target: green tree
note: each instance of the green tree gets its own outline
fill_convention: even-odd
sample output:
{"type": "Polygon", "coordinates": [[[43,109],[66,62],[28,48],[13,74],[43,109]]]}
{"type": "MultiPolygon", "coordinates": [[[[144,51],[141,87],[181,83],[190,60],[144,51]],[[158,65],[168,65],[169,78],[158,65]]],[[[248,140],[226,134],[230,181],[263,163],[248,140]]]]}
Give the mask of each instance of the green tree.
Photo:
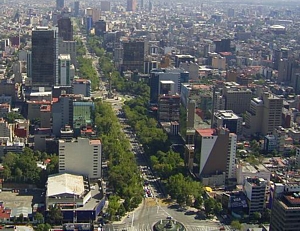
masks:
{"type": "Polygon", "coordinates": [[[214,212],[217,216],[218,215],[222,212],[223,208],[221,203],[220,202],[216,202],[214,208],[214,212]]]}
{"type": "Polygon", "coordinates": [[[215,200],[213,198],[209,198],[204,201],[205,212],[207,216],[211,215],[213,213],[215,206],[215,200]]]}
{"type": "Polygon", "coordinates": [[[37,231],[49,231],[51,229],[51,225],[47,223],[45,224],[38,224],[36,228],[34,229],[37,231]]]}
{"type": "Polygon", "coordinates": [[[52,225],[61,225],[63,220],[63,216],[60,208],[56,206],[50,206],[49,209],[46,219],[48,221],[46,222],[52,225]]]}
{"type": "Polygon", "coordinates": [[[22,213],[18,216],[17,220],[18,222],[23,223],[24,221],[24,215],[22,213]]]}
{"type": "Polygon", "coordinates": [[[235,220],[233,220],[230,225],[231,225],[232,228],[236,230],[241,230],[242,228],[242,226],[239,221],[235,220]]]}
{"type": "Polygon", "coordinates": [[[198,210],[201,209],[201,208],[203,204],[203,199],[202,195],[198,195],[195,199],[194,203],[194,207],[198,209],[198,210]]]}
{"type": "Polygon", "coordinates": [[[260,212],[254,212],[253,214],[253,218],[255,221],[259,221],[260,220],[262,216],[260,212]]]}
{"type": "Polygon", "coordinates": [[[34,217],[35,221],[39,224],[43,223],[44,221],[44,217],[41,213],[37,212],[34,217]]]}

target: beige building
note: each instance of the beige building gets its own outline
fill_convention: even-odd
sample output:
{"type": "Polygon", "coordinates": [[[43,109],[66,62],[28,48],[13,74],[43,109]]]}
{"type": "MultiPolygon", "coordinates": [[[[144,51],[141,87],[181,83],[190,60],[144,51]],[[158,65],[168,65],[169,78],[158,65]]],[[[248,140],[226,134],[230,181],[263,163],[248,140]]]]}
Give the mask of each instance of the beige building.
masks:
{"type": "Polygon", "coordinates": [[[82,175],[86,176],[90,178],[96,179],[101,177],[101,144],[100,140],[90,140],[86,138],[77,138],[79,139],[67,140],[59,140],[59,173],[68,173],[82,175]]]}
{"type": "Polygon", "coordinates": [[[250,108],[250,104],[252,96],[252,91],[246,87],[240,85],[235,82],[227,82],[223,88],[223,95],[225,98],[225,109],[228,110],[232,110],[234,113],[239,114],[245,113],[250,108]]]}
{"type": "Polygon", "coordinates": [[[259,133],[265,135],[269,133],[273,133],[276,128],[281,125],[282,111],[283,104],[283,100],[272,94],[267,92],[264,92],[261,98],[255,98],[251,100],[251,104],[250,109],[246,114],[246,126],[248,134],[259,133]]]}

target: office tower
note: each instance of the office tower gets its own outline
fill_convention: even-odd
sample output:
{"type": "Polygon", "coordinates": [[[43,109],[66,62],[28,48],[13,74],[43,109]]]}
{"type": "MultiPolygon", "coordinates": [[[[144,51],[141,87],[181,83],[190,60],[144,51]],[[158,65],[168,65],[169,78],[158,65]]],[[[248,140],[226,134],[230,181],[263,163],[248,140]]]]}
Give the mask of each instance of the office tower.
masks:
{"type": "Polygon", "coordinates": [[[58,60],[58,66],[59,70],[58,71],[58,85],[63,86],[69,86],[71,85],[71,81],[73,78],[72,76],[71,78],[71,73],[70,69],[71,63],[70,55],[66,55],[61,54],[63,55],[59,55],[58,60]]]}
{"type": "Polygon", "coordinates": [[[57,136],[61,135],[60,134],[60,130],[67,125],[73,126],[73,96],[71,95],[63,95],[59,97],[57,102],[53,102],[52,109],[52,133],[57,136]]]}
{"type": "Polygon", "coordinates": [[[230,52],[231,50],[231,39],[222,39],[220,40],[214,41],[216,47],[215,51],[216,53],[223,52],[230,52]]]}
{"type": "Polygon", "coordinates": [[[64,0],[56,0],[56,9],[58,10],[62,10],[64,7],[64,0]]]}
{"type": "Polygon", "coordinates": [[[87,138],[76,138],[78,139],[66,140],[59,140],[59,173],[69,173],[73,174],[86,176],[91,179],[97,179],[101,177],[101,144],[101,140],[90,140],[87,138]]]}
{"type": "Polygon", "coordinates": [[[258,178],[256,177],[252,178],[248,177],[245,181],[243,187],[244,192],[247,197],[248,201],[249,209],[249,216],[254,216],[252,215],[256,212],[262,213],[265,207],[266,190],[267,182],[262,178],[258,178]]]}
{"type": "Polygon", "coordinates": [[[245,113],[250,108],[250,104],[252,96],[252,91],[245,86],[242,86],[234,82],[226,82],[223,88],[223,95],[225,99],[225,109],[228,110],[232,110],[234,113],[239,114],[245,113]]]}
{"type": "Polygon", "coordinates": [[[148,11],[151,12],[153,8],[153,4],[152,4],[151,0],[149,0],[148,11]]]}
{"type": "Polygon", "coordinates": [[[236,168],[235,164],[236,154],[236,146],[237,138],[234,133],[230,133],[228,129],[224,127],[220,127],[216,129],[200,129],[196,130],[195,141],[195,160],[199,167],[199,174],[202,179],[203,184],[211,186],[216,185],[225,185],[225,179],[236,178],[236,168]]]}
{"type": "Polygon", "coordinates": [[[279,60],[278,67],[278,80],[276,80],[280,83],[290,83],[292,78],[293,63],[292,60],[291,60],[287,58],[283,58],[279,60]]]}
{"type": "Polygon", "coordinates": [[[191,55],[175,55],[175,67],[178,68],[181,62],[182,63],[194,63],[195,61],[195,57],[191,55]]]}
{"type": "Polygon", "coordinates": [[[86,30],[87,34],[89,34],[93,26],[93,21],[92,16],[87,16],[86,19],[86,30]]]}
{"type": "Polygon", "coordinates": [[[141,0],[140,3],[139,9],[142,10],[144,7],[144,0],[141,0]]]}
{"type": "Polygon", "coordinates": [[[283,230],[287,231],[295,231],[299,230],[300,224],[300,218],[299,220],[300,214],[300,187],[299,183],[291,183],[283,184],[275,183],[271,213],[270,230],[275,231],[279,231],[283,230]]]}
{"type": "Polygon", "coordinates": [[[231,18],[235,17],[235,10],[233,8],[229,8],[227,12],[227,16],[231,18]]]}
{"type": "Polygon", "coordinates": [[[250,108],[246,113],[246,117],[245,121],[246,125],[247,133],[252,134],[256,133],[260,133],[264,135],[270,134],[270,133],[274,132],[274,129],[281,125],[282,114],[283,100],[284,99],[280,98],[270,93],[266,92],[259,98],[252,98],[250,108]]]}
{"type": "Polygon", "coordinates": [[[94,24],[95,34],[98,36],[100,36],[104,34],[107,30],[107,25],[105,21],[103,20],[98,20],[100,21],[96,21],[94,24]]]}
{"type": "Polygon", "coordinates": [[[168,95],[160,95],[158,101],[158,120],[161,122],[170,122],[179,121],[180,100],[180,96],[178,95],[166,94],[168,95]]]}
{"type": "Polygon", "coordinates": [[[62,38],[59,38],[59,43],[58,41],[59,50],[58,48],[59,54],[59,55],[64,54],[69,54],[71,59],[71,64],[75,66],[75,67],[77,66],[76,55],[76,41],[63,41],[62,38]]]}
{"type": "Polygon", "coordinates": [[[243,118],[238,116],[231,110],[219,110],[215,112],[214,112],[212,128],[225,127],[232,133],[234,133],[238,135],[242,134],[242,126],[243,118]]]}
{"type": "Polygon", "coordinates": [[[160,95],[161,90],[160,89],[161,85],[160,82],[163,81],[173,81],[174,83],[174,94],[180,94],[181,90],[181,80],[182,74],[185,74],[179,69],[159,69],[155,70],[152,70],[150,76],[150,103],[153,104],[157,104],[159,95],[160,95]]]}
{"type": "Polygon", "coordinates": [[[73,125],[72,127],[74,131],[74,136],[77,137],[80,135],[81,131],[82,128],[88,126],[93,126],[94,124],[93,118],[93,114],[95,106],[93,101],[90,99],[83,99],[81,100],[77,100],[73,102],[73,125]]]}
{"type": "Polygon", "coordinates": [[[123,40],[122,42],[123,48],[123,59],[122,70],[125,71],[129,70],[134,71],[136,70],[142,73],[144,70],[144,60],[148,53],[148,42],[144,39],[131,39],[127,40],[123,40]]]}
{"type": "Polygon", "coordinates": [[[86,79],[74,79],[73,83],[72,84],[73,90],[73,94],[80,94],[84,96],[85,97],[90,97],[91,95],[91,81],[86,79]]]}
{"type": "Polygon", "coordinates": [[[58,37],[57,28],[53,29],[49,29],[45,27],[38,27],[32,31],[32,86],[50,86],[57,85],[58,81],[57,82],[58,68],[58,37]]]}
{"type": "Polygon", "coordinates": [[[71,20],[69,17],[63,17],[58,20],[58,33],[59,37],[63,39],[63,41],[73,41],[73,28],[71,20]]]}
{"type": "Polygon", "coordinates": [[[75,17],[79,15],[80,2],[79,1],[75,1],[74,4],[74,15],[75,17]]]}
{"type": "Polygon", "coordinates": [[[100,20],[101,14],[100,10],[97,8],[92,8],[92,19],[93,23],[94,23],[100,20]]]}
{"type": "Polygon", "coordinates": [[[111,11],[111,5],[110,1],[101,1],[100,3],[101,11],[111,11]]]}
{"type": "Polygon", "coordinates": [[[126,11],[130,11],[135,12],[136,10],[136,4],[137,6],[136,0],[127,0],[127,6],[126,11]]]}

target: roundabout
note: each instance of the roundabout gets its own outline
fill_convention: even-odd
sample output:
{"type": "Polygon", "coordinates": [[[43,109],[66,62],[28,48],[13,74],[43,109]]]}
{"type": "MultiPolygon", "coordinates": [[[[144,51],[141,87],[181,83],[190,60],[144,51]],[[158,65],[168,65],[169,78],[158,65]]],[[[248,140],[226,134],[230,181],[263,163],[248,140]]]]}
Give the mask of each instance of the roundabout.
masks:
{"type": "Polygon", "coordinates": [[[183,224],[177,221],[170,219],[166,219],[168,220],[161,220],[154,224],[153,229],[155,231],[184,231],[186,230],[183,224]]]}

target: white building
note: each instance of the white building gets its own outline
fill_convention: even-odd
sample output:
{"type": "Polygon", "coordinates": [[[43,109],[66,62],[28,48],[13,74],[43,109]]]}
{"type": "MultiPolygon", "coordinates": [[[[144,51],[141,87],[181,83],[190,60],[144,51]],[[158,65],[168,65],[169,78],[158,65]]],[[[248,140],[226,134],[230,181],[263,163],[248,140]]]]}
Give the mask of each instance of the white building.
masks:
{"type": "Polygon", "coordinates": [[[255,212],[259,212],[262,213],[265,207],[266,186],[266,182],[264,179],[260,178],[250,178],[250,177],[245,180],[244,187],[244,192],[247,197],[249,205],[249,215],[252,216],[255,212]]]}
{"type": "Polygon", "coordinates": [[[60,54],[58,58],[58,69],[59,67],[58,74],[58,84],[61,86],[70,86],[71,84],[71,78],[72,80],[70,68],[71,62],[70,55],[68,54],[60,54]]]}
{"type": "Polygon", "coordinates": [[[46,198],[46,209],[50,206],[58,205],[63,210],[66,208],[74,208],[74,206],[79,207],[84,206],[91,197],[91,192],[89,188],[88,189],[88,184],[85,184],[83,176],[73,175],[65,173],[66,174],[58,174],[52,175],[48,177],[47,185],[46,198]]]}
{"type": "Polygon", "coordinates": [[[86,138],[77,138],[79,139],[67,140],[59,140],[59,173],[68,173],[87,176],[94,179],[101,177],[101,144],[100,140],[90,140],[86,138]]]}
{"type": "Polygon", "coordinates": [[[248,163],[242,163],[237,166],[237,175],[236,173],[237,179],[237,184],[239,185],[243,185],[247,177],[252,177],[262,178],[268,182],[270,182],[271,172],[261,164],[254,166],[253,166],[248,163]]]}

